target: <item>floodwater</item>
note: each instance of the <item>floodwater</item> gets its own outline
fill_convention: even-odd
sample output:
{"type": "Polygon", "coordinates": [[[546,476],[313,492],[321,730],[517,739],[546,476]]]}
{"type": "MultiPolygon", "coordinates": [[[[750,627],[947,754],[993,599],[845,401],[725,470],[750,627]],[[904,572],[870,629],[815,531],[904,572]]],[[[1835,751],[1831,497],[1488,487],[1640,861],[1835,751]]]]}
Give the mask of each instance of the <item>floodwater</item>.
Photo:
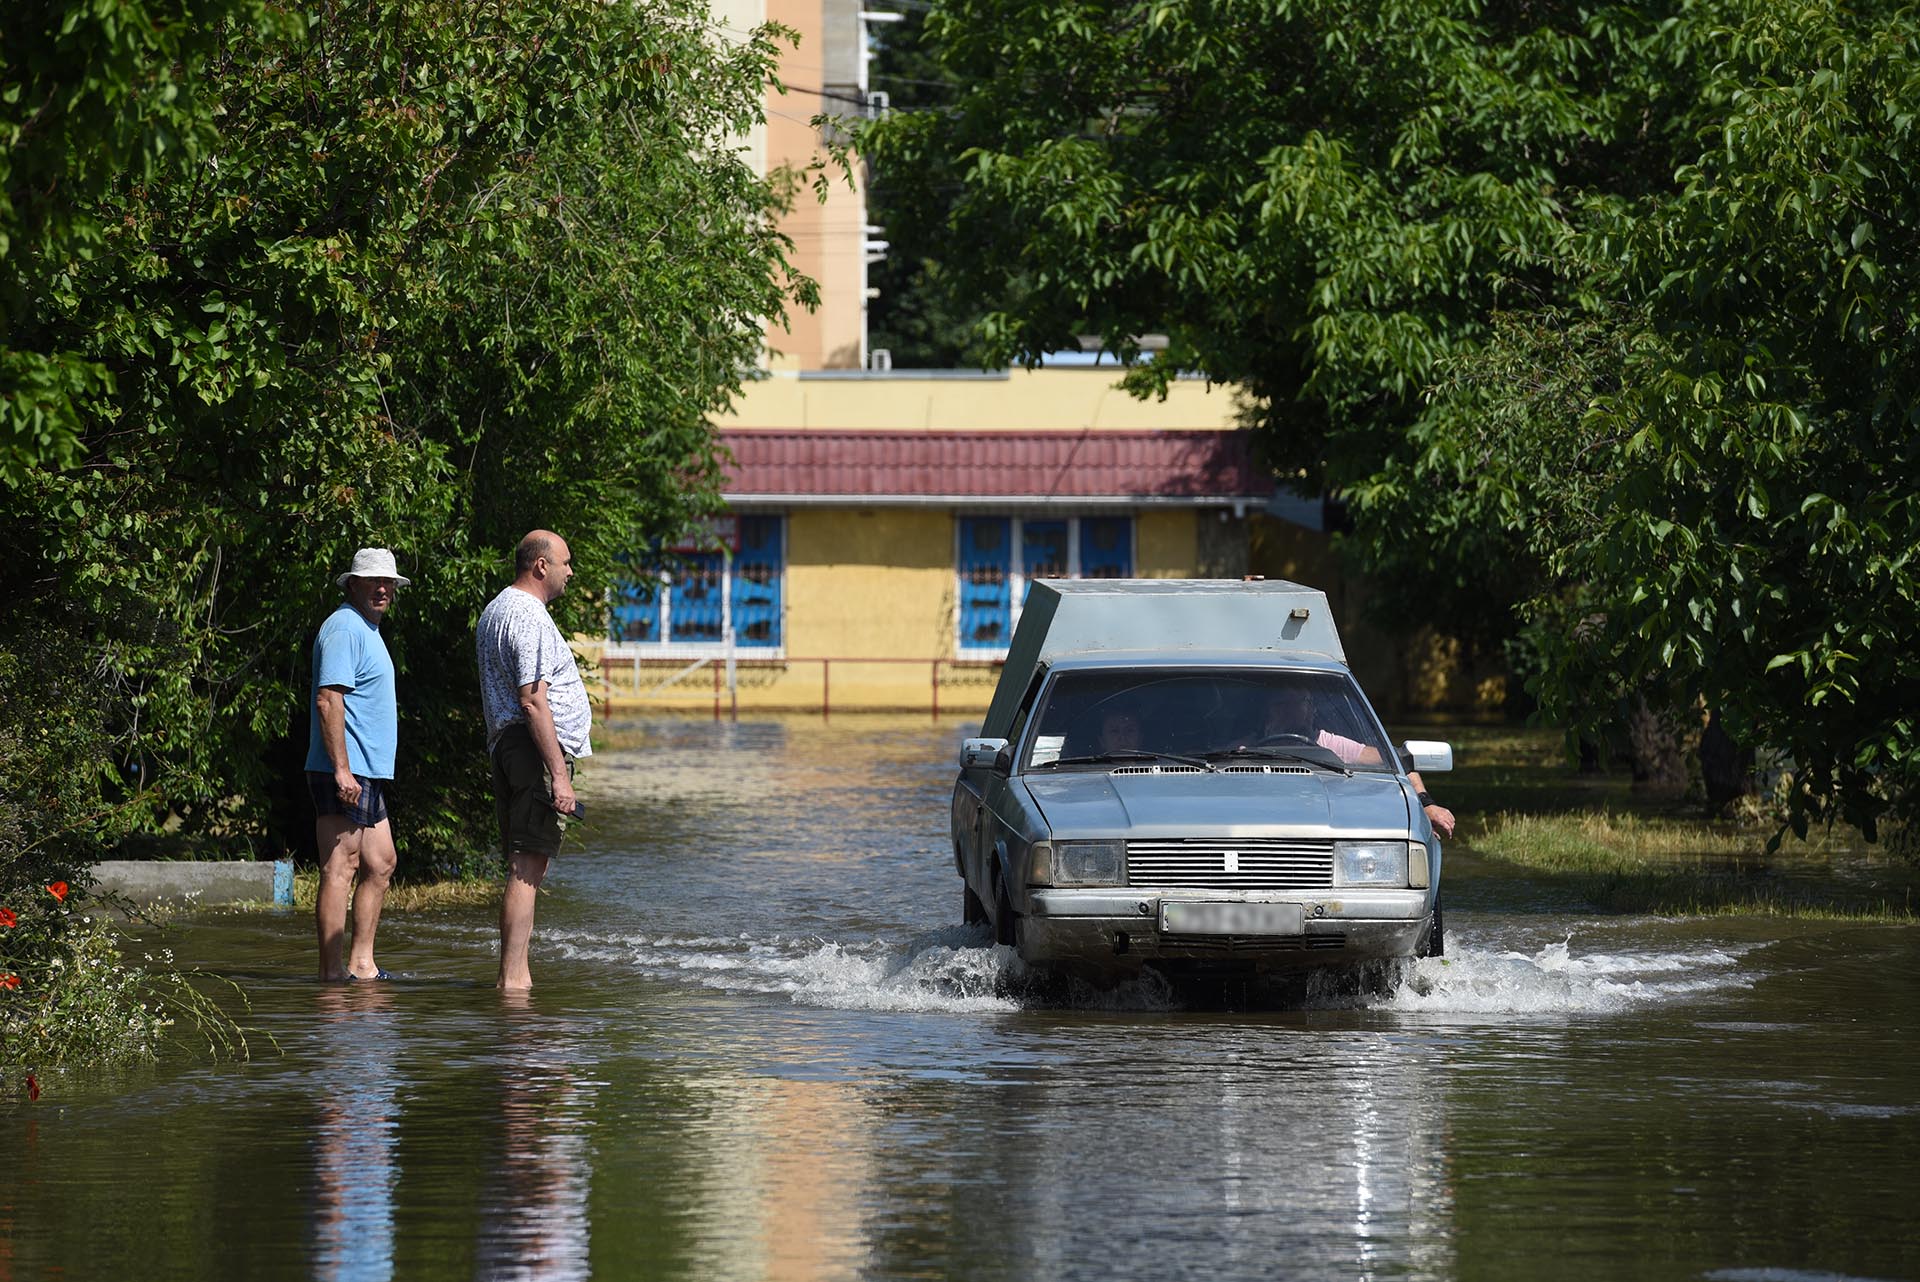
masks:
{"type": "Polygon", "coordinates": [[[0,1104],[0,1282],[29,1278],[1438,1278],[1694,1278],[1750,1281],[1920,1277],[1911,1201],[1920,1163],[1920,931],[1851,924],[1604,916],[1457,846],[1446,863],[1448,950],[1376,996],[1327,991],[1286,1009],[1195,1009],[1147,984],[1103,996],[1034,990],[991,943],[962,927],[944,825],[961,725],[836,722],[618,725],[581,780],[592,818],[550,879],[535,938],[535,993],[515,1001],[492,990],[494,924],[482,910],[389,916],[380,937],[391,984],[314,984],[309,921],[293,914],[197,914],[167,932],[184,963],[236,978],[252,995],[257,1057],[243,1064],[172,1061],[106,1082],[61,1081],[38,1104],[0,1104]]]}

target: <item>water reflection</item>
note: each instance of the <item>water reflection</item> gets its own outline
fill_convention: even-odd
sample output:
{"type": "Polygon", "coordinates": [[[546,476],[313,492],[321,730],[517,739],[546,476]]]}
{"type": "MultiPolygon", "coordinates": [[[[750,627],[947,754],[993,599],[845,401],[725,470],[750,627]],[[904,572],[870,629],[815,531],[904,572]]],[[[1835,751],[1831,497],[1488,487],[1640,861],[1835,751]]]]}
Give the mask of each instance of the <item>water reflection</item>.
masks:
{"type": "Polygon", "coordinates": [[[400,1048],[391,990],[378,982],[327,986],[319,989],[317,1031],[323,1054],[314,1141],[315,1156],[314,1243],[316,1276],[334,1282],[378,1282],[393,1276],[398,1109],[394,1066],[400,1048]]]}
{"type": "Polygon", "coordinates": [[[587,1139],[594,1084],[575,1068],[584,1055],[568,1022],[541,1018],[530,992],[500,993],[502,1029],[496,1068],[501,1145],[499,1158],[482,1187],[480,1224],[475,1256],[475,1278],[548,1282],[589,1277],[591,1156],[587,1139]]]}
{"type": "Polygon", "coordinates": [[[1453,1272],[1454,1196],[1445,1156],[1449,1110],[1441,1059],[1430,1050],[1397,1037],[1226,1021],[1187,1029],[1190,1055],[1176,1068],[1132,1057],[1124,1025],[1105,1030],[1098,1040],[1115,1042],[1107,1071],[1066,1089],[993,1091],[990,1128],[1005,1139],[985,1160],[1003,1173],[1018,1171],[1005,1206],[1005,1231],[1021,1238],[1017,1255],[1031,1255],[1037,1275],[1064,1278],[1109,1277],[1118,1266],[1148,1277],[1185,1272],[1201,1259],[1220,1276],[1447,1276],[1453,1272]]]}
{"type": "Polygon", "coordinates": [[[811,1282],[857,1275],[865,1248],[864,1208],[872,1199],[874,1125],[870,1109],[851,1086],[836,1081],[732,1078],[706,1083],[696,1110],[702,1121],[693,1139],[697,1152],[692,1198],[696,1205],[691,1275],[702,1277],[758,1277],[780,1282],[811,1282]]]}

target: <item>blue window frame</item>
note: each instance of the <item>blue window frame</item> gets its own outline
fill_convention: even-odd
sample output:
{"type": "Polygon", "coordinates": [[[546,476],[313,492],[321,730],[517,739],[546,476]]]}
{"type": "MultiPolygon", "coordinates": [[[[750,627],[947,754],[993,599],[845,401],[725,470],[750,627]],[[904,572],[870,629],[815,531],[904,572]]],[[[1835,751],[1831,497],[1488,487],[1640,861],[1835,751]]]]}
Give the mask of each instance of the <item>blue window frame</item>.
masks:
{"type": "Polygon", "coordinates": [[[963,515],[958,518],[956,563],[958,582],[958,648],[960,652],[1005,653],[1033,580],[1045,578],[1124,578],[1133,575],[1133,519],[1127,516],[1052,517],[1041,519],[963,515]]]}
{"type": "Polygon", "coordinates": [[[1079,520],[1079,578],[1127,578],[1133,574],[1132,546],[1133,540],[1132,519],[1127,517],[1086,517],[1079,520]]]}
{"type": "Polygon", "coordinates": [[[1071,578],[1069,520],[1047,520],[1043,521],[1022,521],[1022,564],[1026,585],[1022,593],[1023,604],[1035,578],[1071,578]]]}
{"type": "Polygon", "coordinates": [[[657,578],[639,577],[615,582],[610,624],[610,639],[617,642],[651,643],[660,641],[660,620],[664,583],[657,578]]]}
{"type": "Polygon", "coordinates": [[[958,561],[959,591],[959,636],[961,648],[1004,648],[1011,639],[1011,588],[1012,560],[1011,519],[1002,517],[964,517],[960,519],[958,561]]]}
{"type": "Polygon", "coordinates": [[[680,568],[672,574],[668,594],[668,626],[672,641],[680,643],[717,644],[724,639],[725,608],[724,591],[725,558],[719,553],[685,554],[680,568]]]}
{"type": "Polygon", "coordinates": [[[784,518],[780,516],[741,516],[737,523],[737,551],[683,553],[670,569],[652,569],[628,559],[629,577],[615,585],[608,631],[613,642],[645,646],[710,648],[724,646],[730,628],[737,648],[778,649],[783,643],[784,518]]]}
{"type": "Polygon", "coordinates": [[[784,560],[783,520],[776,516],[743,516],[740,520],[740,548],[732,563],[730,586],[731,615],[736,645],[745,648],[773,648],[782,645],[782,591],[784,560]]]}

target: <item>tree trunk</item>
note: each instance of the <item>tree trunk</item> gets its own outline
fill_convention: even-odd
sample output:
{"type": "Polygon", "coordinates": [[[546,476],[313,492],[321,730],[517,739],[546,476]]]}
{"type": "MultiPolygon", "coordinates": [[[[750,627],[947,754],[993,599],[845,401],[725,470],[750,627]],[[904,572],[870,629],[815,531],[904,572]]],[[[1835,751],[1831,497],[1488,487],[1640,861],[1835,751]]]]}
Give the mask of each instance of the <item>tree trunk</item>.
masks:
{"type": "Polygon", "coordinates": [[[1672,713],[1655,710],[1642,695],[1634,695],[1628,712],[1627,725],[1633,782],[1636,788],[1661,793],[1678,794],[1685,791],[1688,781],[1685,757],[1685,739],[1682,724],[1672,713]]]}
{"type": "Polygon", "coordinates": [[[1702,735],[1699,751],[1707,808],[1710,818],[1724,815],[1730,803],[1758,791],[1754,773],[1755,754],[1753,748],[1740,746],[1725,732],[1717,708],[1710,713],[1702,735]]]}

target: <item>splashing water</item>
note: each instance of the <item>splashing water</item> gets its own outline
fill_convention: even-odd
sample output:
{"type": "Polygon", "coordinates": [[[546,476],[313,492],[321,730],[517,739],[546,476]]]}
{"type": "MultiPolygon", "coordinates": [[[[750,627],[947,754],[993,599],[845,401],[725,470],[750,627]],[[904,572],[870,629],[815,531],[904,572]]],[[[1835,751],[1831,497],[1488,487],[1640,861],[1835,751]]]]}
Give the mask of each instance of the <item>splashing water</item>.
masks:
{"type": "Polygon", "coordinates": [[[1677,951],[1593,953],[1575,956],[1572,934],[1531,954],[1518,951],[1479,951],[1470,945],[1455,948],[1450,956],[1404,963],[1397,983],[1383,997],[1368,1004],[1377,1009],[1414,1012],[1521,1013],[1605,1013],[1654,1004],[1726,988],[1751,986],[1754,977],[1739,970],[1740,948],[1711,945],[1677,951]]]}
{"type": "MultiPolygon", "coordinates": [[[[609,936],[580,931],[554,940],[565,956],[627,967],[654,979],[694,983],[723,991],[785,995],[798,1004],[834,1009],[889,1011],[1011,1012],[1026,1009],[1174,1010],[1188,1004],[1179,990],[1154,972],[1101,988],[1030,969],[1011,948],[993,944],[982,927],[949,926],[901,942],[879,939],[854,942],[805,937],[609,936]]],[[[1740,949],[1723,946],[1576,954],[1572,935],[1532,952],[1500,951],[1457,936],[1449,956],[1314,973],[1288,1002],[1314,1009],[1369,1009],[1395,1012],[1505,1014],[1618,1012],[1754,982],[1740,967],[1740,949]]]]}

